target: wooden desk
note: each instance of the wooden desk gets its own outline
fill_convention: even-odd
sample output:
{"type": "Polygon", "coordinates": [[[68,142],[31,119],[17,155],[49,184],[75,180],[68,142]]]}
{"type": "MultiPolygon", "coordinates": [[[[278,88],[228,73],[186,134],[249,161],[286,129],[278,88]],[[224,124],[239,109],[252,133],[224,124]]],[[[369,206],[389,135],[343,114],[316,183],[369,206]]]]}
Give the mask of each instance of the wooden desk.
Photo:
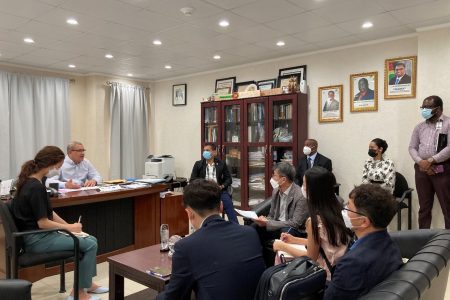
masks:
{"type": "MultiPolygon", "coordinates": [[[[182,204],[182,194],[176,193],[161,200],[159,193],[167,188],[163,183],[146,188],[127,190],[121,190],[113,192],[99,192],[95,190],[77,191],[61,195],[57,198],[52,198],[51,202],[55,211],[68,222],[76,222],[81,214],[82,216],[83,231],[87,232],[96,237],[98,241],[97,263],[104,262],[108,256],[126,252],[160,243],[160,236],[159,232],[160,224],[165,223],[169,224],[170,234],[184,235],[188,233],[188,220],[182,204]]],[[[20,269],[19,274],[20,278],[36,281],[47,276],[58,274],[59,270],[57,266],[42,266],[20,269]]],[[[5,272],[4,244],[3,229],[0,229],[0,272],[5,272]]],[[[73,269],[73,265],[67,264],[67,270],[73,269]]]]}
{"type": "Polygon", "coordinates": [[[120,300],[124,299],[124,277],[146,286],[159,292],[163,290],[164,286],[169,282],[170,277],[162,278],[147,274],[146,271],[153,267],[157,266],[171,269],[172,265],[171,258],[168,257],[168,252],[159,252],[159,245],[155,245],[106,258],[109,264],[109,300],[120,300]]]}

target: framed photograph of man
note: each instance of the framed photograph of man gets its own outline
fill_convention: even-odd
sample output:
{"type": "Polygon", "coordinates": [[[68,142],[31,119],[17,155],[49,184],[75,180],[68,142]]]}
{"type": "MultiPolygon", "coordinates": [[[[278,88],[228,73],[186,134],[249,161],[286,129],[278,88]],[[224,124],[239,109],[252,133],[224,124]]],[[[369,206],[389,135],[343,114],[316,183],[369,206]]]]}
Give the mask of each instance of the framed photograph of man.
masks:
{"type": "Polygon", "coordinates": [[[334,86],[318,87],[318,114],[320,123],[325,122],[343,122],[343,101],[342,103],[343,95],[343,85],[338,85],[334,86]]]}
{"type": "Polygon", "coordinates": [[[384,91],[384,99],[392,99],[415,98],[416,94],[416,74],[417,56],[410,56],[408,57],[401,57],[389,59],[385,59],[385,68],[384,91]]]}
{"type": "Polygon", "coordinates": [[[186,105],[187,103],[187,84],[180,84],[176,85],[173,85],[173,94],[172,105],[175,106],[186,105]]]}
{"type": "Polygon", "coordinates": [[[369,73],[350,74],[350,100],[351,112],[374,111],[378,111],[378,72],[367,72],[369,73]]]}
{"type": "Polygon", "coordinates": [[[215,89],[215,93],[217,93],[221,95],[226,94],[231,94],[233,93],[235,89],[236,77],[231,77],[227,78],[219,79],[216,80],[215,89]]]}

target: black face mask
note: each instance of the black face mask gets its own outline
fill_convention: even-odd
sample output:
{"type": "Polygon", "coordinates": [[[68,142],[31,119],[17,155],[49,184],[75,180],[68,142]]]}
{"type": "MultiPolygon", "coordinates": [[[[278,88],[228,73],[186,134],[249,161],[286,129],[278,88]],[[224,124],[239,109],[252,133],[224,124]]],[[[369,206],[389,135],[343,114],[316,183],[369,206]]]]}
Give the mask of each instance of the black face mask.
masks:
{"type": "Polygon", "coordinates": [[[376,157],[377,155],[376,150],[372,149],[369,149],[368,151],[368,155],[371,157],[376,157]]]}

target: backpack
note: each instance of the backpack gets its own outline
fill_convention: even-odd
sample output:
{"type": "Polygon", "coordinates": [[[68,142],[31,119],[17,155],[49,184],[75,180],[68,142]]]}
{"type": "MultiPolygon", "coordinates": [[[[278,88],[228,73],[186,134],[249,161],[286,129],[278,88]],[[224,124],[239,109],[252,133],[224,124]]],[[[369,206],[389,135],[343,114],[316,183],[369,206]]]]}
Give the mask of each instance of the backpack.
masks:
{"type": "Polygon", "coordinates": [[[270,267],[263,272],[258,284],[255,295],[254,300],[305,300],[322,299],[326,281],[326,271],[320,267],[308,257],[304,256],[295,259],[288,263],[283,263],[276,266],[270,267]]]}

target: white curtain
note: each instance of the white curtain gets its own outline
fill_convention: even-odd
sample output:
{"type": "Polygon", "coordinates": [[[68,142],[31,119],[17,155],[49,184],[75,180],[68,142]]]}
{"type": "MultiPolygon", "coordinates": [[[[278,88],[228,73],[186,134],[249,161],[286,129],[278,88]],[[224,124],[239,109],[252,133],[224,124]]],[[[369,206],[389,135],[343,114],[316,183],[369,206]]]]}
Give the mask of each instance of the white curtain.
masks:
{"type": "Polygon", "coordinates": [[[148,123],[147,104],[144,87],[123,85],[116,83],[112,83],[110,95],[111,129],[110,160],[110,178],[141,178],[144,173],[144,165],[146,157],[148,154],[148,123]]]}
{"type": "Polygon", "coordinates": [[[56,145],[63,149],[70,139],[70,128],[68,87],[69,83],[67,79],[28,75],[0,71],[0,172],[0,179],[16,178],[21,166],[25,161],[33,158],[38,150],[47,145],[56,145]]]}

